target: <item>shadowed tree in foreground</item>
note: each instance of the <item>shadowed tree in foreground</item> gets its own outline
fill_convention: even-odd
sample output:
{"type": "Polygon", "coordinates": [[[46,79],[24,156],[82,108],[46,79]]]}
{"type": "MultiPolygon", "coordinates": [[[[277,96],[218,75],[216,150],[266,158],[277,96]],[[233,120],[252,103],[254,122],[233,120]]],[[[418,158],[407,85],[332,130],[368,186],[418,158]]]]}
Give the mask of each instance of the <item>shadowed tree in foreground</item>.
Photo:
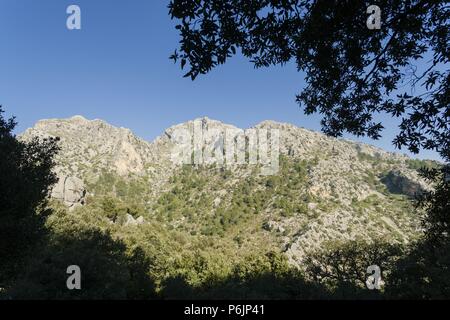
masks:
{"type": "Polygon", "coordinates": [[[398,261],[390,276],[391,282],[391,286],[388,293],[396,297],[407,298],[427,298],[449,299],[450,295],[450,166],[445,166],[441,168],[423,169],[423,174],[429,181],[434,183],[434,190],[426,192],[419,200],[418,205],[422,207],[427,213],[423,219],[423,226],[425,234],[423,239],[409,248],[409,253],[398,261]]]}
{"type": "Polygon", "coordinates": [[[13,279],[22,268],[23,259],[33,248],[37,241],[41,239],[45,232],[44,224],[47,212],[45,208],[46,200],[51,186],[58,180],[52,170],[55,164],[54,157],[58,150],[57,139],[50,138],[41,140],[36,138],[28,142],[19,141],[12,132],[16,125],[14,117],[8,120],[3,118],[3,110],[0,106],[0,258],[0,287],[13,279]]]}
{"type": "Polygon", "coordinates": [[[110,233],[101,230],[95,226],[82,226],[68,218],[64,211],[54,214],[51,224],[51,232],[46,242],[39,246],[38,252],[29,257],[23,273],[9,291],[8,296],[14,299],[75,300],[127,299],[131,300],[136,299],[147,300],[155,297],[155,285],[148,275],[148,271],[152,264],[140,248],[128,249],[122,241],[112,238],[110,233]],[[65,272],[70,265],[78,265],[81,270],[81,290],[67,290],[66,281],[69,275],[65,272]]]}

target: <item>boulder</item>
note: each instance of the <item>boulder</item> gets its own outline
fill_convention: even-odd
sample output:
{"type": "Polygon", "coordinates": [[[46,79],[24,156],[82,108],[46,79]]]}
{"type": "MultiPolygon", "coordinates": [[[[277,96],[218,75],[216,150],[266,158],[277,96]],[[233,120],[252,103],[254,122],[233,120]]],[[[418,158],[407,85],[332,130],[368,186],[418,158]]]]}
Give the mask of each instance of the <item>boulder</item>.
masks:
{"type": "Polygon", "coordinates": [[[279,223],[274,221],[268,221],[264,223],[262,227],[263,229],[270,232],[270,231],[274,231],[278,233],[281,233],[285,232],[285,228],[279,223]]]}
{"type": "Polygon", "coordinates": [[[143,224],[145,221],[145,219],[141,216],[136,219],[131,215],[129,214],[127,214],[125,218],[125,222],[124,225],[127,226],[135,226],[143,224]]]}
{"type": "Polygon", "coordinates": [[[144,223],[145,221],[143,217],[141,216],[136,219],[136,223],[139,225],[144,223]]]}
{"type": "Polygon", "coordinates": [[[51,197],[58,200],[62,201],[65,205],[71,208],[85,204],[86,196],[86,189],[84,185],[83,181],[78,178],[74,177],[66,176],[62,176],[52,190],[51,197]]]}

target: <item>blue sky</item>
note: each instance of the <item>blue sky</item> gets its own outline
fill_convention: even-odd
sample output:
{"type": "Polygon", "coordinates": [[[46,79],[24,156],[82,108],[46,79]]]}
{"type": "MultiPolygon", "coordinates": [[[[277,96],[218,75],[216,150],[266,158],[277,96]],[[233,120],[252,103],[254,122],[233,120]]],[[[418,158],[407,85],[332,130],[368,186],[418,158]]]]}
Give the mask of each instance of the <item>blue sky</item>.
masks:
{"type": "MultiPolygon", "coordinates": [[[[168,58],[177,46],[179,37],[168,15],[167,1],[132,0],[127,1],[89,0],[0,0],[0,104],[7,110],[7,115],[15,115],[20,123],[16,132],[21,132],[40,119],[49,118],[64,118],[79,114],[91,119],[99,118],[115,125],[129,128],[141,137],[151,141],[171,125],[204,116],[246,128],[268,119],[290,123],[310,129],[320,130],[320,116],[305,116],[295,102],[295,96],[304,85],[303,75],[297,72],[294,64],[255,70],[249,62],[241,57],[235,57],[209,74],[192,81],[182,77],[183,71],[168,58]],[[79,5],[82,13],[82,29],[69,31],[66,27],[66,8],[71,4],[79,5]]],[[[391,143],[396,131],[395,121],[389,118],[383,118],[386,128],[382,140],[358,139],[391,151],[395,150],[391,143]]],[[[435,153],[423,152],[418,157],[439,159],[435,153]]]]}

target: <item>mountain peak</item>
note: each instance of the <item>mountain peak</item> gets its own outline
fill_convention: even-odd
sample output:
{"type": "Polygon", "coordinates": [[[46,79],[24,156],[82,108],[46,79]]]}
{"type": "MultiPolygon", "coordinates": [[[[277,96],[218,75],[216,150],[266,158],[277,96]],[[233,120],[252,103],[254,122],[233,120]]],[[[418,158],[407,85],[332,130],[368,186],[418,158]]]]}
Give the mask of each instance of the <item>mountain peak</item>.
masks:
{"type": "Polygon", "coordinates": [[[68,120],[79,121],[89,121],[86,118],[81,115],[76,115],[72,117],[68,120]]]}
{"type": "Polygon", "coordinates": [[[222,131],[226,129],[239,129],[233,125],[225,123],[221,121],[208,118],[207,116],[202,117],[191,120],[181,123],[172,126],[165,130],[165,134],[170,137],[172,133],[176,130],[180,129],[184,129],[193,130],[195,124],[200,124],[203,130],[218,129],[222,131]]]}

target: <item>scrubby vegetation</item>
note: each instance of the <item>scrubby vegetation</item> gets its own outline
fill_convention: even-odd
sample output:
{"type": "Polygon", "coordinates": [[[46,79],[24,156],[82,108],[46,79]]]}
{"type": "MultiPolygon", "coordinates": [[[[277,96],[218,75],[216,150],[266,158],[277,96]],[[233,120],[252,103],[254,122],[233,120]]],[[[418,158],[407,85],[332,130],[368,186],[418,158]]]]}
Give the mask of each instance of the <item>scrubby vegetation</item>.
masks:
{"type": "MultiPolygon", "coordinates": [[[[423,208],[428,214],[423,216],[424,237],[419,233],[407,243],[397,229],[385,217],[396,221],[403,231],[418,227],[403,218],[415,210],[410,200],[401,195],[394,195],[383,189],[363,199],[353,198],[350,204],[342,204],[336,194],[328,199],[319,199],[310,191],[311,173],[318,162],[281,156],[279,175],[269,177],[252,174],[238,168],[233,172],[212,166],[197,167],[185,166],[176,171],[161,194],[153,195],[147,176],[122,177],[106,171],[89,184],[91,193],[86,205],[70,210],[57,201],[48,201],[47,195],[55,179],[51,171],[54,165],[53,158],[58,149],[54,140],[20,142],[11,134],[15,121],[4,121],[0,114],[0,142],[1,156],[0,254],[0,298],[11,299],[226,299],[415,298],[444,298],[450,295],[448,235],[449,189],[445,167],[430,169],[427,177],[436,183],[436,189],[422,195],[423,208]],[[311,229],[329,223],[323,216],[344,205],[356,215],[365,218],[366,226],[384,224],[392,237],[358,238],[344,241],[326,240],[320,249],[306,256],[297,267],[285,255],[286,239],[295,239],[311,229]],[[365,288],[366,267],[375,264],[382,268],[384,285],[381,291],[370,291],[365,288]],[[77,264],[82,269],[82,290],[69,291],[66,287],[66,267],[77,264]],[[145,223],[135,225],[126,223],[129,217],[144,219],[145,223]],[[299,222],[286,225],[280,223],[287,220],[299,222]]],[[[349,235],[356,226],[349,224],[332,228],[349,235]]],[[[368,174],[367,178],[378,186],[377,176],[368,174]]]]}

